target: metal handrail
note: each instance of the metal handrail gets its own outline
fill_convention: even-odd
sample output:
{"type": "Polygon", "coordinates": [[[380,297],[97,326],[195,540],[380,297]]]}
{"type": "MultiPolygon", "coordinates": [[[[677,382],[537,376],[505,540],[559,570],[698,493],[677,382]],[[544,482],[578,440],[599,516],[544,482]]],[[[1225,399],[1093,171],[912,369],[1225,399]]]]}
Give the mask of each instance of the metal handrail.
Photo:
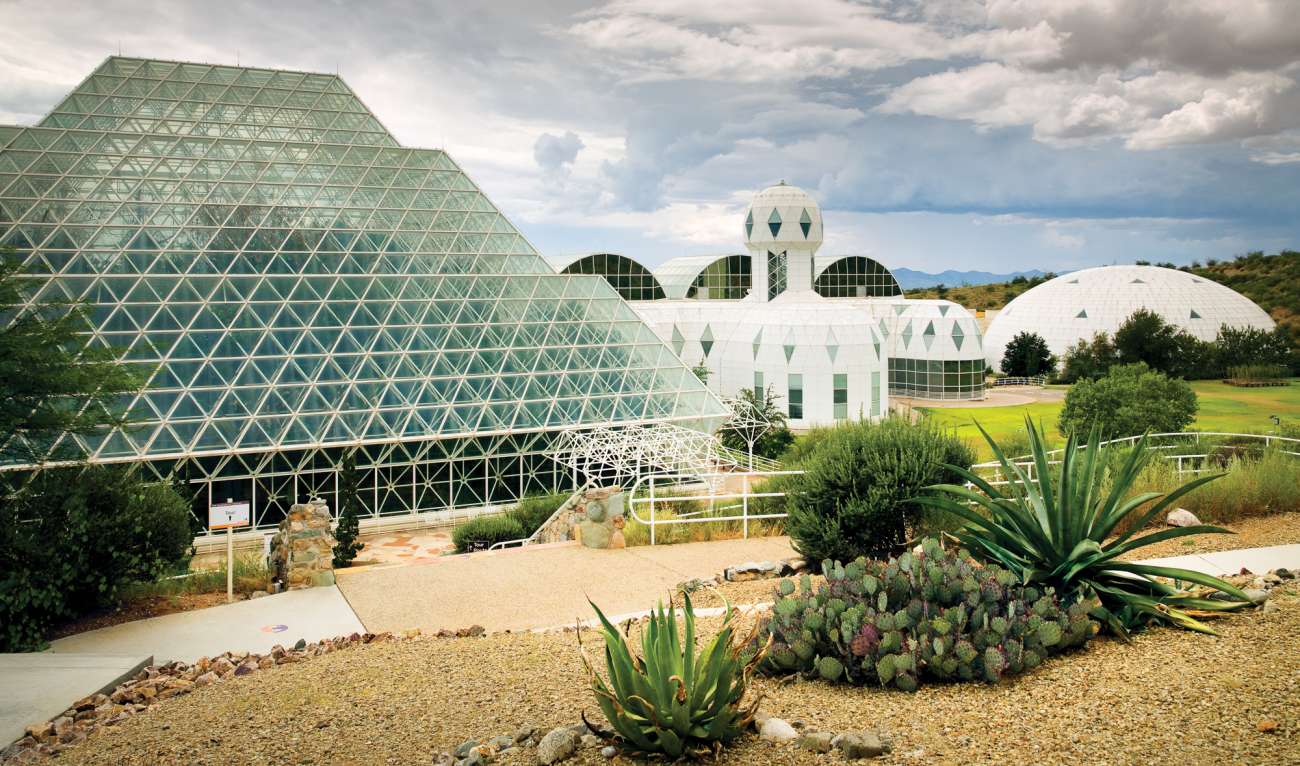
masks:
{"type": "Polygon", "coordinates": [[[650,545],[656,544],[656,525],[741,521],[743,535],[747,540],[749,521],[788,517],[788,513],[750,514],[748,508],[750,498],[775,497],[785,497],[785,492],[750,492],[750,480],[754,477],[766,477],[786,475],[803,475],[803,470],[766,470],[760,471],[697,473],[693,474],[675,473],[650,474],[638,478],[629,491],[628,512],[634,519],[650,528],[650,545]],[[742,513],[738,515],[683,518],[660,520],[655,519],[655,508],[657,504],[695,500],[707,500],[712,504],[718,500],[739,499],[742,513]],[[744,492],[700,495],[673,495],[665,497],[655,497],[656,481],[671,480],[677,483],[696,480],[708,485],[707,478],[744,478],[744,492]],[[649,519],[641,517],[636,510],[637,505],[647,505],[651,508],[649,519]],[[644,498],[637,497],[637,490],[648,481],[649,496],[644,498]]]}
{"type": "MultiPolygon", "coordinates": [[[[1300,450],[1300,439],[1266,434],[1248,434],[1221,432],[1168,432],[1147,435],[1149,439],[1170,437],[1181,438],[1191,437],[1198,445],[1202,436],[1244,438],[1264,440],[1266,449],[1273,447],[1275,441],[1300,450]]],[[[1194,459],[1203,460],[1211,456],[1209,452],[1189,454],[1161,454],[1160,458],[1177,462],[1176,472],[1181,475],[1186,473],[1195,474],[1205,472],[1206,468],[1184,468],[1184,461],[1194,459]]],[[[997,478],[988,482],[993,486],[1002,486],[1010,483],[1010,479],[1002,477],[1002,465],[1000,461],[994,460],[972,465],[970,471],[993,470],[997,478]]],[[[1027,455],[1009,459],[1010,464],[1026,470],[1026,478],[1035,481],[1034,473],[1036,464],[1032,456],[1027,455]]],[[[1139,435],[1119,438],[1100,442],[1099,447],[1118,445],[1133,445],[1143,437],[1139,435]]],[[[1170,444],[1151,444],[1146,449],[1154,451],[1177,449],[1178,445],[1170,444]]],[[[1049,458],[1047,465],[1059,465],[1061,461],[1049,459],[1064,452],[1062,447],[1045,453],[1049,458]]],[[[1300,452],[1279,448],[1280,453],[1300,458],[1300,452]]],[[[1229,449],[1240,449],[1243,445],[1222,445],[1229,449]]]]}

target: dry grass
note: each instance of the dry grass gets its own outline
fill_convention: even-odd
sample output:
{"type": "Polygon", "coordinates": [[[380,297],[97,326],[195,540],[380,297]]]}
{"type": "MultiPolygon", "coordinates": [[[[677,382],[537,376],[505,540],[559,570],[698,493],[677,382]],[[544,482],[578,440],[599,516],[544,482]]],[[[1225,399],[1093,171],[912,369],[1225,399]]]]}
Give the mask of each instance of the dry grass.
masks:
{"type": "MultiPolygon", "coordinates": [[[[655,544],[670,544],[744,538],[744,525],[739,521],[723,522],[690,523],[655,525],[655,544]]],[[[688,518],[739,516],[742,512],[739,499],[718,500],[711,510],[707,502],[694,500],[666,503],[661,506],[656,503],[655,518],[657,522],[688,518]]],[[[627,546],[650,545],[650,526],[637,520],[636,516],[627,512],[624,533],[627,546]]],[[[783,519],[751,520],[748,524],[749,537],[785,535],[783,519]]],[[[705,493],[701,490],[696,492],[661,493],[657,497],[667,497],[705,493]]],[[[638,504],[636,513],[648,518],[649,505],[638,504]]],[[[751,501],[749,509],[750,514],[762,513],[758,501],[751,501]]]]}

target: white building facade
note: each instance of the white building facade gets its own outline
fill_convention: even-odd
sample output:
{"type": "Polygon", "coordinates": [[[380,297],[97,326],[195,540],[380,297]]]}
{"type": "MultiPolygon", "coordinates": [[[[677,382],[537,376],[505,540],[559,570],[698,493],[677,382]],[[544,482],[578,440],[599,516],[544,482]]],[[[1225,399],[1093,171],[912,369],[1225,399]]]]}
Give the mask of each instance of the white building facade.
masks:
{"type": "Polygon", "coordinates": [[[804,190],[783,183],[758,192],[745,216],[743,230],[748,254],[678,258],[654,270],[668,298],[628,303],[686,364],[707,367],[709,388],[728,397],[747,389],[772,390],[783,403],[793,428],[807,428],[852,419],[877,419],[889,412],[891,391],[911,397],[981,399],[984,395],[984,354],[977,322],[964,308],[947,301],[905,299],[889,271],[860,255],[847,262],[814,257],[822,242],[823,226],[819,206],[804,190]]]}

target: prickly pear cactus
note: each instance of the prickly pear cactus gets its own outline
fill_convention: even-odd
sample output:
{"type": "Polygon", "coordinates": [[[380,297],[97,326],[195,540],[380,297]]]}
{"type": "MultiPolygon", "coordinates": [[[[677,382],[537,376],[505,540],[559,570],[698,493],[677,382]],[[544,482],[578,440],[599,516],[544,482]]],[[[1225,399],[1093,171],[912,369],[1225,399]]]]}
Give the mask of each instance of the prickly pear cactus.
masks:
{"type": "Polygon", "coordinates": [[[888,561],[860,559],[847,563],[828,561],[823,564],[824,582],[815,587],[809,576],[779,582],[772,615],[756,640],[765,642],[770,634],[774,647],[764,660],[763,671],[775,673],[795,672],[832,682],[879,685],[911,692],[927,679],[999,681],[1004,675],[1031,670],[1052,654],[1085,644],[1098,629],[1088,616],[1090,603],[1062,604],[1049,589],[1021,585],[1010,573],[996,566],[976,564],[965,552],[945,549],[934,539],[926,539],[918,552],[909,552],[888,561]]]}

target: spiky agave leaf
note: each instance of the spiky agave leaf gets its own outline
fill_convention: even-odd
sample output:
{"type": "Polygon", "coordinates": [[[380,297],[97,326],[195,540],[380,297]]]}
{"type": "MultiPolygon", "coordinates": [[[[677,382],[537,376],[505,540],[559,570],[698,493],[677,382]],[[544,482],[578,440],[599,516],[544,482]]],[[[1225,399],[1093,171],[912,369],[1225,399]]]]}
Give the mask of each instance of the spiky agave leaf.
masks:
{"type": "Polygon", "coordinates": [[[598,705],[616,733],[634,751],[663,754],[671,758],[706,752],[740,735],[753,719],[759,700],[741,706],[752,672],[770,649],[772,639],[746,662],[741,659],[743,647],[749,645],[758,627],[755,623],[747,640],[735,641],[735,612],[727,605],[721,629],[698,652],[695,646],[695,616],[689,595],[685,594],[680,635],[676,607],[657,605],[642,629],[640,657],[632,652],[626,635],[617,630],[594,603],[606,649],[606,679],[596,672],[578,635],[582,657],[598,705]]]}
{"type": "Polygon", "coordinates": [[[1098,599],[1092,615],[1120,636],[1149,622],[1162,622],[1203,632],[1214,632],[1186,609],[1207,612],[1229,611],[1247,606],[1246,594],[1221,579],[1185,570],[1122,562],[1120,556],[1155,543],[1195,534],[1232,532],[1217,526],[1203,525],[1158,531],[1135,537],[1148,523],[1188,493],[1218,478],[1221,474],[1202,475],[1166,494],[1152,492],[1128,495],[1134,483],[1151,459],[1145,435],[1132,447],[1109,476],[1110,490],[1102,494],[1108,470],[1096,428],[1084,445],[1071,433],[1054,472],[1042,431],[1027,417],[1032,474],[1009,459],[986,430],[976,424],[991,448],[1008,482],[998,488],[971,471],[955,466],[946,466],[971,486],[935,485],[928,489],[938,493],[917,498],[918,503],[953,514],[964,522],[955,536],[969,550],[1014,572],[1023,583],[1042,583],[1075,600],[1098,599]],[[1180,580],[1216,590],[1238,600],[1202,607],[1203,599],[1187,602],[1188,594],[1156,578],[1180,580]],[[1112,537],[1114,531],[1127,523],[1127,532],[1112,537]]]}

